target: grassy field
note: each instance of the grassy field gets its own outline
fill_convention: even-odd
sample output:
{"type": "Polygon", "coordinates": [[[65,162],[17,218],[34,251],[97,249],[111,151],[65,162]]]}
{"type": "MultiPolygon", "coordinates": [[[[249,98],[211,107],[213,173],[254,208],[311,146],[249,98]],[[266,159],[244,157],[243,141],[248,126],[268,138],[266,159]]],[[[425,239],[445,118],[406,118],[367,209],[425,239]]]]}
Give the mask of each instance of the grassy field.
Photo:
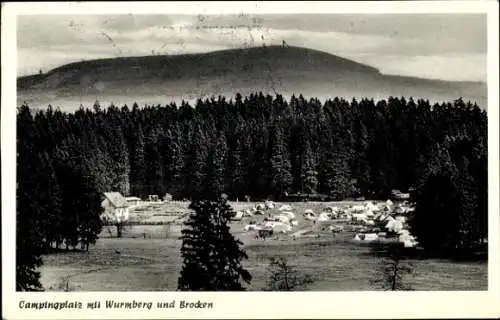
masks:
{"type": "MultiPolygon", "coordinates": [[[[41,269],[43,286],[49,290],[61,290],[68,285],[70,290],[93,291],[168,291],[175,290],[182,263],[179,250],[181,245],[179,240],[180,228],[166,225],[139,225],[126,227],[122,239],[113,238],[113,228],[106,227],[96,245],[87,252],[58,253],[43,256],[44,265],[41,269]]],[[[249,257],[244,263],[253,278],[248,290],[261,290],[265,285],[268,259],[273,256],[283,256],[301,273],[313,276],[314,282],[303,290],[328,291],[376,290],[381,289],[369,283],[375,276],[382,259],[371,254],[369,246],[352,241],[353,234],[348,232],[338,234],[335,238],[327,232],[318,231],[320,238],[298,238],[293,241],[289,235],[280,235],[277,239],[257,240],[252,232],[248,233],[243,232],[243,228],[252,217],[232,224],[232,233],[245,244],[245,249],[249,257]]],[[[416,290],[487,290],[487,262],[456,262],[433,259],[408,261],[414,266],[414,274],[405,279],[416,290]]],[[[301,203],[292,205],[297,214],[308,208],[318,212],[330,203],[301,203]]],[[[293,231],[314,228],[311,222],[303,220],[298,214],[299,224],[293,231]]],[[[239,202],[231,204],[237,211],[253,204],[239,202]]],[[[153,212],[157,212],[161,209],[157,208],[153,212]]]]}

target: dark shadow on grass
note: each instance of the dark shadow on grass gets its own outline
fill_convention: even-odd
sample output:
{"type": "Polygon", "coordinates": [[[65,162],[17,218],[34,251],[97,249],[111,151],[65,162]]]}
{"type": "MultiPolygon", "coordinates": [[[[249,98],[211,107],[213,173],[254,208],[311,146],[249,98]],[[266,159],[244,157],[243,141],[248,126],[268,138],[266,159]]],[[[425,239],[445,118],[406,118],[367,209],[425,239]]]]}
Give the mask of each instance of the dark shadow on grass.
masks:
{"type": "Polygon", "coordinates": [[[407,259],[419,260],[434,259],[444,259],[456,262],[483,262],[488,260],[488,249],[486,245],[473,251],[463,252],[465,251],[454,251],[434,252],[430,252],[420,247],[405,248],[402,243],[380,243],[374,242],[369,244],[370,250],[366,252],[360,253],[363,255],[386,258],[393,254],[397,251],[398,255],[407,259]]]}
{"type": "Polygon", "coordinates": [[[57,254],[76,253],[81,253],[88,252],[88,251],[81,249],[76,248],[72,249],[73,248],[68,249],[62,248],[48,248],[43,251],[43,254],[57,254]]]}

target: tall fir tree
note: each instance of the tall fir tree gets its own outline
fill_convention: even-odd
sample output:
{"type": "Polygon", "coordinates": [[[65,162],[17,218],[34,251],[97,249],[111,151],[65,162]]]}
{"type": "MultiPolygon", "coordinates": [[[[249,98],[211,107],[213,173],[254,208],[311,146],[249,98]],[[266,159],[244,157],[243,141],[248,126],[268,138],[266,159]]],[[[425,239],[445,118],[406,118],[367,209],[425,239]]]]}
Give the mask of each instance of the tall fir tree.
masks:
{"type": "Polygon", "coordinates": [[[302,164],[301,173],[302,189],[304,193],[309,194],[313,194],[317,192],[318,182],[318,174],[315,156],[308,140],[306,140],[302,156],[302,164]]]}
{"type": "Polygon", "coordinates": [[[205,193],[212,193],[217,196],[220,195],[226,191],[225,180],[225,175],[227,156],[228,151],[226,139],[225,135],[220,132],[216,142],[210,151],[207,162],[207,181],[204,186],[206,188],[205,193]]]}
{"type": "Polygon", "coordinates": [[[241,264],[242,260],[249,258],[241,247],[242,243],[231,234],[229,224],[230,220],[235,214],[224,198],[218,197],[213,197],[207,200],[194,200],[190,207],[194,211],[186,224],[186,228],[182,230],[182,241],[181,254],[184,261],[178,282],[178,290],[185,291],[241,291],[245,290],[242,283],[250,283],[252,276],[241,264]]]}
{"type": "Polygon", "coordinates": [[[291,172],[291,165],[287,146],[284,141],[283,134],[281,127],[278,124],[274,129],[270,144],[271,148],[270,155],[270,188],[275,197],[279,199],[285,192],[289,192],[292,185],[293,179],[291,172]]]}

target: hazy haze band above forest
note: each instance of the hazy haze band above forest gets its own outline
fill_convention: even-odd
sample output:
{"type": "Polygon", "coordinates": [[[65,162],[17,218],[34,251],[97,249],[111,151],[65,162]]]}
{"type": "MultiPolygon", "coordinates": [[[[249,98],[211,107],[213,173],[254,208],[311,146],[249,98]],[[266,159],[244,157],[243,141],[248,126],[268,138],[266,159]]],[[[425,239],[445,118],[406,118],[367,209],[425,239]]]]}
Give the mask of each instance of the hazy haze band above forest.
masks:
{"type": "Polygon", "coordinates": [[[324,100],[335,97],[384,99],[391,96],[430,100],[432,102],[452,101],[461,97],[476,103],[482,108],[487,109],[486,83],[480,82],[462,82],[436,80],[381,74],[378,69],[321,51],[297,47],[270,46],[216,51],[208,53],[162,56],[127,57],[76,62],[56,68],[46,73],[18,78],[18,106],[26,102],[31,108],[46,108],[49,104],[65,111],[74,111],[81,106],[92,107],[96,100],[105,107],[112,103],[119,107],[137,102],[140,106],[179,103],[183,100],[193,103],[199,98],[206,98],[220,95],[232,98],[237,93],[244,95],[261,91],[266,94],[281,94],[285,97],[302,94],[306,97],[314,97],[324,100]]]}

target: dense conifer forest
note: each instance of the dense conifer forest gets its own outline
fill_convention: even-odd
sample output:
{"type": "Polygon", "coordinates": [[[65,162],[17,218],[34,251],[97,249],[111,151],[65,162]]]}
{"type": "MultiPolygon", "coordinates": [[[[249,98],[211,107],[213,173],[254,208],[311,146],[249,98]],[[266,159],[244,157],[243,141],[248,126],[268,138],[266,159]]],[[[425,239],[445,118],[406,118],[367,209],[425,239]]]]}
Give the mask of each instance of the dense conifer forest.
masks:
{"type": "MultiPolygon", "coordinates": [[[[416,209],[412,229],[425,247],[441,251],[453,248],[472,248],[487,237],[487,113],[476,105],[460,100],[432,105],[427,101],[392,97],[379,101],[368,99],[350,101],[338,98],[321,103],[318,99],[292,96],[288,102],[280,95],[272,96],[259,93],[244,97],[238,94],[230,99],[221,97],[198,101],[194,107],[186,103],[161,106],[95,106],[92,110],[82,108],[74,113],[67,113],[51,108],[36,112],[25,105],[17,110],[17,250],[34,250],[27,242],[41,243],[38,249],[81,246],[84,250],[96,240],[101,229],[100,212],[103,192],[118,191],[125,195],[143,196],[169,193],[176,199],[192,199],[208,191],[227,194],[230,199],[278,199],[286,193],[325,194],[336,200],[362,196],[368,199],[388,199],[393,189],[411,193],[416,209]],[[436,236],[425,236],[432,232],[442,235],[436,242],[436,236]]],[[[36,265],[39,261],[31,259],[23,265],[36,265]]],[[[19,260],[28,255],[18,255],[19,260]]]]}

